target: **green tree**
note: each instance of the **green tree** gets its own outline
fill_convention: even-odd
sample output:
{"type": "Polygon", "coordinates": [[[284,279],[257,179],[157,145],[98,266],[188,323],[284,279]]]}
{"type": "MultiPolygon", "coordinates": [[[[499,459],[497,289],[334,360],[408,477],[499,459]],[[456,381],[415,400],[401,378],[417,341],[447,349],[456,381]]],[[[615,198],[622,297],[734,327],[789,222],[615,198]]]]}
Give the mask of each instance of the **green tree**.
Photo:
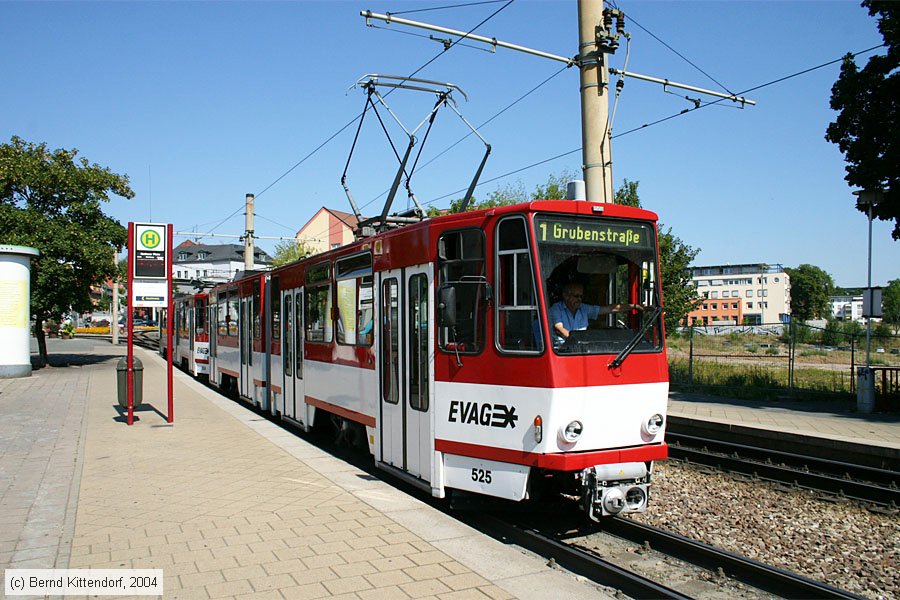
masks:
{"type": "Polygon", "coordinates": [[[849,338],[855,337],[860,335],[863,331],[863,329],[859,322],[851,320],[843,321],[842,329],[843,333],[849,338]]]}
{"type": "Polygon", "coordinates": [[[824,330],[822,334],[822,343],[826,346],[837,346],[841,345],[845,337],[841,330],[841,323],[835,319],[829,318],[827,322],[824,330]]]}
{"type": "Polygon", "coordinates": [[[893,238],[900,241],[900,168],[900,146],[897,142],[897,133],[900,129],[900,3],[892,0],[864,0],[861,5],[867,8],[870,16],[878,15],[878,28],[887,49],[886,54],[871,56],[863,69],[858,68],[851,54],[845,56],[838,79],[832,88],[830,107],[840,113],[827,129],[825,139],[839,146],[847,162],[845,179],[850,185],[867,190],[883,190],[884,200],[873,208],[873,215],[882,220],[894,220],[893,238]]]}
{"type": "Polygon", "coordinates": [[[617,189],[615,193],[615,203],[637,208],[641,207],[638,191],[639,181],[631,181],[626,178],[623,181],[622,186],[617,189]]]}
{"type": "Polygon", "coordinates": [[[576,178],[574,174],[564,169],[559,175],[550,175],[546,184],[538,185],[532,194],[531,198],[535,200],[543,199],[546,200],[559,200],[566,199],[567,193],[567,184],[576,178]]]}
{"type": "Polygon", "coordinates": [[[885,343],[894,337],[892,328],[886,322],[880,322],[873,328],[872,332],[873,338],[881,343],[885,343]]]}
{"type": "Polygon", "coordinates": [[[48,150],[45,144],[33,144],[14,136],[9,144],[0,145],[0,227],[6,243],[35,247],[42,253],[31,264],[31,310],[42,364],[47,364],[48,357],[42,322],[47,319],[58,320],[71,309],[81,312],[91,310],[90,287],[117,273],[115,255],[126,243],[127,229],[101,211],[101,202],[109,201],[111,193],[126,198],[134,197],[127,178],[77,156],[78,150],[48,150]]]}
{"type": "Polygon", "coordinates": [[[274,254],[271,262],[272,268],[277,267],[297,261],[313,254],[313,251],[305,241],[298,239],[295,241],[284,241],[276,244],[274,254]]]}
{"type": "Polygon", "coordinates": [[[895,279],[890,281],[882,291],[883,321],[896,326],[900,326],[900,279],[895,279]]]}
{"type": "Polygon", "coordinates": [[[808,264],[802,264],[796,268],[786,268],[785,270],[790,277],[791,291],[791,299],[790,303],[792,316],[802,321],[821,318],[828,314],[829,298],[832,294],[834,289],[834,283],[830,274],[816,266],[808,264]]]}

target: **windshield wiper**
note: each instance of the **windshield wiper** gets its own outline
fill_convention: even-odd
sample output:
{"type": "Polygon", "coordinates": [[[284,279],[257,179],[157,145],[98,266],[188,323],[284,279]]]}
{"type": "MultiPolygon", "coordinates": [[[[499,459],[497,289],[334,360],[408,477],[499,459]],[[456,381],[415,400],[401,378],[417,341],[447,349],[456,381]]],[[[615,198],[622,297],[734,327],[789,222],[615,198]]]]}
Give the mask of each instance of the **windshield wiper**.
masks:
{"type": "Polygon", "coordinates": [[[662,311],[662,305],[655,308],[653,313],[631,340],[628,344],[607,367],[611,369],[617,368],[622,364],[627,357],[634,349],[652,324],[656,322],[662,311]]]}

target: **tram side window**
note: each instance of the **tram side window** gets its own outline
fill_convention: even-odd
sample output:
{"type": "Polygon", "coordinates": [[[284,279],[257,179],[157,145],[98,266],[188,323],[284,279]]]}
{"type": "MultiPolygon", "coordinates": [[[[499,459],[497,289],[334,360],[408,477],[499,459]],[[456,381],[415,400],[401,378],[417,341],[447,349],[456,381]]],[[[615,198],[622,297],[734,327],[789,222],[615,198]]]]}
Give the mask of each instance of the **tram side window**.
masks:
{"type": "Polygon", "coordinates": [[[427,276],[423,274],[417,274],[410,277],[408,295],[409,350],[410,354],[409,363],[410,372],[409,376],[410,406],[413,410],[427,411],[429,407],[429,393],[428,344],[429,334],[428,317],[429,313],[428,302],[428,287],[427,276]]]}
{"type": "Polygon", "coordinates": [[[292,375],[292,363],[291,346],[293,322],[292,299],[293,295],[287,294],[284,299],[284,306],[285,318],[284,325],[285,329],[283,353],[283,361],[284,375],[288,377],[292,375]]]}
{"type": "Polygon", "coordinates": [[[228,298],[228,310],[226,315],[228,336],[234,337],[238,337],[238,318],[240,310],[240,297],[235,293],[229,293],[228,298]]]}
{"type": "Polygon", "coordinates": [[[307,291],[305,297],[305,318],[306,342],[330,343],[332,339],[332,305],[330,271],[329,263],[324,263],[311,268],[306,274],[307,291]]]}
{"type": "Polygon", "coordinates": [[[281,316],[280,307],[281,303],[280,282],[278,277],[273,277],[270,288],[269,304],[269,308],[272,321],[271,333],[273,341],[280,339],[281,335],[281,316]]]}
{"type": "Polygon", "coordinates": [[[261,297],[260,290],[260,284],[258,280],[253,283],[253,294],[251,308],[252,313],[253,337],[256,341],[261,339],[261,320],[259,307],[261,306],[260,301],[261,297]]]}
{"type": "Polygon", "coordinates": [[[219,336],[228,336],[228,328],[227,311],[228,307],[226,294],[223,293],[218,295],[217,306],[217,330],[219,336]]]}
{"type": "Polygon", "coordinates": [[[203,301],[198,301],[195,310],[195,329],[197,334],[201,335],[206,333],[206,307],[203,301]]]}
{"type": "Polygon", "coordinates": [[[486,276],[485,244],[483,230],[476,228],[446,232],[439,240],[439,288],[451,287],[455,289],[456,303],[456,327],[439,327],[438,345],[443,351],[464,354],[478,354],[484,349],[485,318],[488,294],[488,284],[486,276]]]}
{"type": "Polygon", "coordinates": [[[337,261],[335,265],[335,276],[337,280],[337,340],[339,344],[371,346],[374,322],[372,262],[371,254],[363,253],[337,261]]]}
{"type": "Polygon", "coordinates": [[[187,338],[188,336],[188,325],[187,320],[188,314],[187,305],[180,305],[178,309],[178,333],[180,337],[187,338]]]}
{"type": "Polygon", "coordinates": [[[525,220],[519,216],[502,220],[498,225],[497,246],[497,280],[498,296],[496,304],[497,316],[497,345],[501,350],[517,353],[533,353],[543,351],[543,339],[540,320],[538,314],[538,303],[525,220]]]}

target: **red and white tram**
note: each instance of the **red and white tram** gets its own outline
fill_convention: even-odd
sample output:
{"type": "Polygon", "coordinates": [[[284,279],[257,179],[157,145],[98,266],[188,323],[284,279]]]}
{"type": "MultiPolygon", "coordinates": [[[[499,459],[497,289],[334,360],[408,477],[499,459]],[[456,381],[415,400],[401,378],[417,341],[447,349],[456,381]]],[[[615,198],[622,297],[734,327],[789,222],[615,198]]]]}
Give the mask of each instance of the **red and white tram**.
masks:
{"type": "MultiPolygon", "coordinates": [[[[452,489],[521,501],[559,492],[578,495],[591,518],[646,510],[653,462],[668,456],[664,436],[668,388],[655,213],[625,206],[577,201],[539,201],[443,216],[381,233],[266,273],[253,273],[209,292],[209,378],[214,384],[235,390],[241,398],[306,429],[325,419],[337,421],[347,439],[367,445],[379,466],[443,498],[452,489]],[[572,283],[586,306],[611,306],[565,340],[556,334],[549,313],[572,283]]],[[[197,314],[199,302],[180,314],[197,314]]]]}
{"type": "MultiPolygon", "coordinates": [[[[206,377],[209,373],[209,355],[208,296],[205,292],[193,295],[179,296],[174,300],[173,353],[173,363],[195,376],[206,377]]],[[[160,320],[160,352],[165,356],[167,340],[165,328],[168,323],[163,309],[160,320]]]]}

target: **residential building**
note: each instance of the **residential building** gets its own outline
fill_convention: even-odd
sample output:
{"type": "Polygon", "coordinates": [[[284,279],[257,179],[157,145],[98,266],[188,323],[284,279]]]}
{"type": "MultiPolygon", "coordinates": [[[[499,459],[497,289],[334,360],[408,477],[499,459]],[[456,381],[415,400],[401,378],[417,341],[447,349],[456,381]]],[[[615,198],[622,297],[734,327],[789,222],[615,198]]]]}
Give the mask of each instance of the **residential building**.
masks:
{"type": "Polygon", "coordinates": [[[753,263],[749,264],[703,266],[692,268],[692,282],[697,288],[698,294],[703,298],[706,309],[702,305],[687,315],[687,324],[711,324],[714,317],[727,321],[735,320],[740,324],[765,324],[789,321],[790,311],[790,278],[780,264],[753,263]]]}
{"type": "Polygon", "coordinates": [[[864,322],[863,313],[863,295],[858,295],[854,296],[848,295],[842,295],[840,296],[831,296],[829,299],[832,316],[839,320],[850,320],[864,322]]]}
{"type": "Polygon", "coordinates": [[[298,231],[295,237],[303,241],[308,248],[315,254],[339,247],[355,240],[354,232],[357,226],[358,221],[355,215],[323,207],[298,231]]]}
{"type": "MultiPolygon", "coordinates": [[[[178,245],[173,251],[173,277],[177,280],[201,280],[205,282],[218,283],[232,280],[237,272],[244,270],[244,244],[232,244],[210,245],[201,244],[188,240],[178,245]]],[[[253,270],[264,270],[268,269],[272,259],[265,251],[256,248],[254,252],[254,261],[253,270]]]]}
{"type": "Polygon", "coordinates": [[[730,324],[736,325],[744,323],[743,306],[743,300],[740,298],[729,299],[724,299],[714,300],[704,299],[703,303],[688,315],[688,322],[693,325],[721,325],[730,324]]]}

